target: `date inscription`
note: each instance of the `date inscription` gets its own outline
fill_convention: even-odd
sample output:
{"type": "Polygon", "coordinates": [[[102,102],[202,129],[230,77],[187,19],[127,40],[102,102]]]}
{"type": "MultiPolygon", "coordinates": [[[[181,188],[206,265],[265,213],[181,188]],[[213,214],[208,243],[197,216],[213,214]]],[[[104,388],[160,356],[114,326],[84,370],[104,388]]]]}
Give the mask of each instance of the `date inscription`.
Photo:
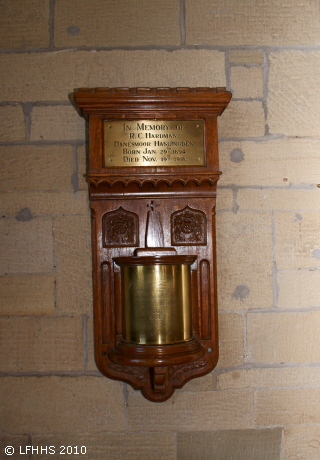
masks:
{"type": "Polygon", "coordinates": [[[175,166],[205,166],[204,149],[204,125],[203,120],[118,120],[116,121],[104,121],[104,165],[106,168],[115,167],[126,167],[175,166]]]}

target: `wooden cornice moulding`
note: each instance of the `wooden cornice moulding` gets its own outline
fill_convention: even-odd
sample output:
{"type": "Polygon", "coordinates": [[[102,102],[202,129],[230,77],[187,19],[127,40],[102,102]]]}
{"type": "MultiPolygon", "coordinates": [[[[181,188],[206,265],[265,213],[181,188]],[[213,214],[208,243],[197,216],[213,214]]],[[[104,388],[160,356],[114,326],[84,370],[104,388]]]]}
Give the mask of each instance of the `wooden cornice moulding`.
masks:
{"type": "Polygon", "coordinates": [[[232,94],[223,88],[82,88],[75,91],[71,97],[79,113],[89,121],[89,158],[88,177],[90,186],[92,229],[95,359],[99,370],[107,377],[129,383],[151,401],[160,402],[164,401],[191,379],[205,375],[213,370],[219,358],[215,222],[216,187],[219,176],[217,117],[226,109],[232,94]]]}
{"type": "Polygon", "coordinates": [[[138,108],[141,114],[149,114],[153,112],[160,114],[171,112],[191,112],[201,109],[212,114],[221,115],[223,111],[230,101],[230,93],[226,91],[226,87],[215,88],[125,88],[80,88],[73,96],[79,109],[79,113],[87,119],[88,115],[93,114],[100,114],[121,113],[125,110],[128,114],[134,112],[138,108]]]}
{"type": "Polygon", "coordinates": [[[120,183],[126,188],[133,183],[137,184],[141,188],[145,184],[150,183],[155,187],[161,183],[164,183],[171,187],[175,183],[180,183],[184,186],[192,182],[198,186],[207,181],[210,185],[214,185],[218,180],[221,172],[216,172],[215,175],[207,175],[209,174],[199,175],[201,174],[193,175],[189,174],[188,176],[184,177],[178,177],[175,175],[165,175],[159,174],[154,176],[146,175],[139,175],[139,177],[131,177],[125,176],[121,177],[119,174],[117,178],[108,178],[105,174],[99,175],[95,174],[91,175],[89,174],[87,175],[90,182],[95,188],[104,183],[108,184],[111,189],[114,184],[120,183]]]}

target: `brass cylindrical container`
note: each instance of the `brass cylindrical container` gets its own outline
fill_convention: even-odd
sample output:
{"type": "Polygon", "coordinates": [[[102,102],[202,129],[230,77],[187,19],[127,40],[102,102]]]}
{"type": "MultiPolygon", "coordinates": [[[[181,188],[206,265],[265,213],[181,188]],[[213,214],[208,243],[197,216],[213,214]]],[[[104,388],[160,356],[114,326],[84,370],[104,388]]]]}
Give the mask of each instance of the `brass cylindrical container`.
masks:
{"type": "Polygon", "coordinates": [[[163,256],[161,257],[120,257],[114,259],[117,264],[121,266],[122,319],[122,337],[124,341],[141,345],[157,345],[172,344],[190,340],[192,336],[191,274],[191,265],[195,260],[197,256],[163,256]]]}

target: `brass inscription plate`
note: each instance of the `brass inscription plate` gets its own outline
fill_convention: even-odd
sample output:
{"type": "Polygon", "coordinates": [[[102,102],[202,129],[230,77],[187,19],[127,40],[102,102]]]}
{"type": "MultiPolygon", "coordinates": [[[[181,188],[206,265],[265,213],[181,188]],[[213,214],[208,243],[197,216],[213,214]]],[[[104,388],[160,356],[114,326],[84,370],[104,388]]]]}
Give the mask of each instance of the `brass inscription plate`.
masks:
{"type": "Polygon", "coordinates": [[[125,120],[118,121],[104,121],[104,166],[107,167],[174,166],[201,166],[205,165],[204,153],[204,124],[202,120],[125,120]]]}
{"type": "Polygon", "coordinates": [[[190,265],[184,264],[175,264],[171,265],[149,265],[125,266],[121,267],[123,315],[123,341],[147,345],[168,344],[189,340],[192,338],[192,316],[191,293],[191,274],[190,265]]]}

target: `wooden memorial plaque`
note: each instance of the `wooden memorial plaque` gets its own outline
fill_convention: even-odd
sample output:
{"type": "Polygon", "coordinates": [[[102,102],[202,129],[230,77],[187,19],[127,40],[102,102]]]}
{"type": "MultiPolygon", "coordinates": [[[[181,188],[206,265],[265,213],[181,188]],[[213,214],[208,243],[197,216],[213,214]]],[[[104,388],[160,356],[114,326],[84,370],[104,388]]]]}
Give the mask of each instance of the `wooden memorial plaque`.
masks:
{"type": "Polygon", "coordinates": [[[218,360],[218,321],[216,275],[215,216],[216,186],[219,176],[217,118],[228,105],[231,95],[225,88],[97,88],[78,90],[72,95],[78,110],[89,122],[89,166],[88,170],[92,215],[95,358],[99,370],[107,377],[129,383],[135,389],[140,389],[148,400],[160,402],[169,398],[176,388],[180,388],[191,379],[211,372],[218,360]]]}

